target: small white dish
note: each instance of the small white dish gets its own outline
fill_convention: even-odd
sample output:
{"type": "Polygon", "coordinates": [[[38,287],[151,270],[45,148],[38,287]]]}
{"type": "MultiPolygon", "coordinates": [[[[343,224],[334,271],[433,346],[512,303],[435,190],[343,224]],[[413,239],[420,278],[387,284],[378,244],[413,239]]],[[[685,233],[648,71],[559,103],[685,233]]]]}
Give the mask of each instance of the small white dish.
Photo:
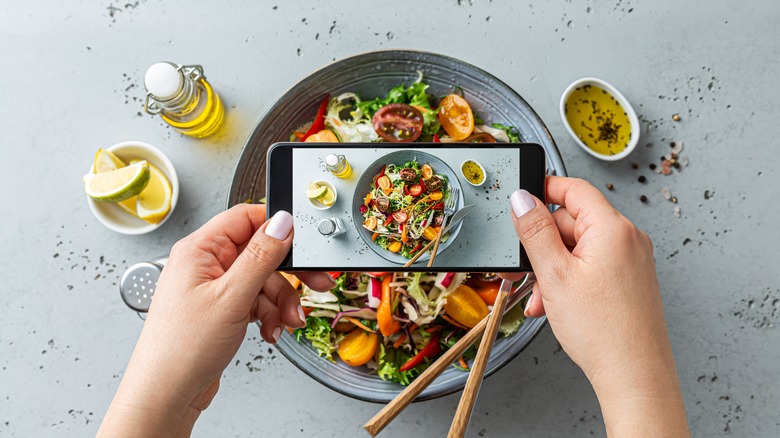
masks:
{"type": "Polygon", "coordinates": [[[610,84],[600,79],[590,77],[586,77],[575,81],[567,87],[561,97],[560,104],[560,114],[563,123],[570,135],[581,148],[591,155],[599,159],[607,161],[616,161],[626,157],[634,150],[639,140],[640,127],[638,118],[636,112],[625,97],[614,87],[610,84]],[[566,116],[565,109],[566,101],[575,89],[585,85],[594,85],[603,89],[613,96],[623,108],[626,112],[631,126],[631,137],[628,144],[624,150],[617,154],[613,155],[607,155],[601,154],[593,150],[580,140],[569,124],[566,116]]]}
{"type": "MultiPolygon", "coordinates": [[[[159,223],[151,224],[129,214],[113,203],[99,202],[87,196],[87,202],[94,216],[106,227],[121,234],[134,235],[146,234],[162,226],[172,214],[176,206],[179,194],[179,181],[173,165],[166,155],[152,145],[138,141],[126,141],[114,145],[105,149],[112,152],[127,163],[134,159],[146,160],[164,173],[171,185],[172,191],[171,207],[168,213],[159,223]]],[[[92,165],[87,172],[92,174],[92,165]]]]}
{"type": "Polygon", "coordinates": [[[473,159],[467,159],[462,162],[460,166],[460,170],[461,174],[466,181],[471,185],[477,187],[482,186],[485,182],[487,178],[487,173],[484,167],[477,161],[473,159]],[[476,164],[482,172],[482,180],[478,183],[473,183],[465,174],[463,168],[465,164],[470,162],[476,164]]]}
{"type": "Polygon", "coordinates": [[[327,181],[323,180],[319,180],[314,182],[316,184],[320,186],[327,186],[331,190],[334,195],[334,199],[333,204],[327,206],[318,200],[312,199],[307,198],[312,207],[318,210],[326,210],[331,208],[336,202],[338,198],[338,193],[334,185],[327,181]]]}

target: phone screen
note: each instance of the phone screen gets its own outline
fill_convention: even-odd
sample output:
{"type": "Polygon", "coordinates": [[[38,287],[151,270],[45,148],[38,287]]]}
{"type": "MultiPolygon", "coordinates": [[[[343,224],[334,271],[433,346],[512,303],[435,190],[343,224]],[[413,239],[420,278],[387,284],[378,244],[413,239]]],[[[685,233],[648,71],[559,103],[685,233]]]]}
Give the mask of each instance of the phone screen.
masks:
{"type": "MultiPolygon", "coordinates": [[[[512,222],[509,201],[510,194],[521,186],[522,146],[493,144],[489,146],[439,145],[435,148],[394,147],[384,144],[364,147],[308,146],[291,147],[289,189],[292,202],[286,201],[296,222],[293,247],[286,263],[288,268],[308,269],[345,268],[352,270],[462,270],[481,271],[519,270],[526,260],[512,222]],[[432,266],[428,267],[434,245],[430,246],[440,232],[442,236],[432,266]],[[334,164],[328,168],[328,155],[334,164]]],[[[269,181],[270,210],[274,209],[273,181],[269,181]]],[[[269,171],[276,164],[271,156],[269,171]]],[[[540,175],[543,187],[543,163],[540,175]]]]}

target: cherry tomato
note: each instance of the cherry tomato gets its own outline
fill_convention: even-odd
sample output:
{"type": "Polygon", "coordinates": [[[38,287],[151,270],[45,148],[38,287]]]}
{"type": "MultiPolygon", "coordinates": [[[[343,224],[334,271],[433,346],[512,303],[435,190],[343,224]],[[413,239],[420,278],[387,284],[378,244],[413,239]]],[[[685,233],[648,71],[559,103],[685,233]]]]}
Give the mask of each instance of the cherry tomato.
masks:
{"type": "Polygon", "coordinates": [[[437,236],[437,232],[431,227],[425,227],[422,232],[422,236],[426,239],[430,241],[435,239],[437,236]]]}
{"type": "Polygon", "coordinates": [[[365,227],[370,230],[373,230],[377,228],[378,222],[377,218],[373,216],[368,217],[363,223],[364,227],[365,227]]]}
{"type": "Polygon", "coordinates": [[[427,180],[426,185],[428,189],[432,191],[441,189],[443,186],[443,181],[439,178],[435,176],[434,176],[427,180]]]}
{"type": "Polygon", "coordinates": [[[311,135],[304,140],[304,142],[312,142],[331,143],[335,143],[339,142],[338,137],[331,131],[327,129],[323,129],[323,130],[311,135]]]}
{"type": "MultiPolygon", "coordinates": [[[[379,109],[374,115],[372,121],[373,127],[377,134],[385,140],[391,142],[410,142],[414,141],[421,135],[424,123],[423,116],[419,110],[407,104],[389,104],[379,109]]],[[[472,129],[473,127],[473,115],[472,117],[472,129]]]]}
{"type": "Polygon", "coordinates": [[[483,319],[488,313],[488,309],[486,304],[472,288],[466,285],[461,285],[447,297],[447,301],[444,306],[444,309],[447,314],[458,322],[469,328],[473,327],[483,319]]]}
{"type": "Polygon", "coordinates": [[[466,100],[460,96],[455,94],[450,94],[442,99],[438,111],[438,119],[445,131],[455,140],[464,140],[472,134],[475,125],[474,116],[471,108],[466,100]]]}
{"type": "Polygon", "coordinates": [[[373,358],[379,343],[379,339],[377,333],[370,333],[358,328],[345,337],[340,343],[338,349],[339,357],[347,364],[353,366],[359,366],[363,365],[373,358]]]}
{"type": "Polygon", "coordinates": [[[438,203],[432,206],[431,209],[434,210],[444,210],[444,205],[442,202],[438,202],[438,203]]]}
{"type": "Polygon", "coordinates": [[[403,223],[407,221],[408,217],[407,213],[404,211],[400,210],[395,212],[392,216],[395,221],[399,223],[403,223]]]}
{"type": "Polygon", "coordinates": [[[377,183],[378,187],[385,191],[386,191],[392,187],[392,184],[387,176],[381,176],[381,177],[377,179],[377,183]]]}
{"type": "Polygon", "coordinates": [[[403,168],[399,173],[400,178],[404,180],[405,181],[410,182],[414,181],[417,177],[417,172],[415,169],[411,168],[403,168]]]}
{"type": "Polygon", "coordinates": [[[409,191],[410,195],[415,196],[419,196],[423,193],[422,186],[419,184],[415,184],[409,187],[409,191]]]}
{"type": "Polygon", "coordinates": [[[438,201],[442,199],[443,195],[442,191],[440,190],[436,190],[430,193],[430,199],[434,201],[438,201]]]}
{"type": "Polygon", "coordinates": [[[496,139],[491,134],[484,132],[479,133],[474,133],[462,141],[465,143],[495,143],[496,139]]]}
{"type": "Polygon", "coordinates": [[[378,197],[375,202],[377,207],[380,211],[385,212],[389,207],[390,203],[389,198],[385,197],[378,197]]]}
{"type": "Polygon", "coordinates": [[[400,251],[402,246],[402,242],[398,241],[392,241],[388,246],[388,250],[394,253],[396,253],[400,251]]]}
{"type": "Polygon", "coordinates": [[[433,176],[433,172],[432,167],[428,164],[424,164],[421,168],[422,178],[425,179],[429,179],[433,176]]]}

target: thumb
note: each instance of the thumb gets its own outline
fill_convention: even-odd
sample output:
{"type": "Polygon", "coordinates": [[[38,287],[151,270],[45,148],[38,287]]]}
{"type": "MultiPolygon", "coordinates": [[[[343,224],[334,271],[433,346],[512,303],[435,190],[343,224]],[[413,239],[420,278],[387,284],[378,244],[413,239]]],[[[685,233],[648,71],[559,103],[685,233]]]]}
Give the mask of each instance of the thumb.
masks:
{"type": "Polygon", "coordinates": [[[239,299],[247,301],[249,306],[254,301],[263,286],[268,279],[277,269],[289,252],[293,238],[293,218],[291,214],[285,211],[279,211],[256,231],[232,265],[220,279],[220,281],[225,281],[224,288],[231,295],[239,299]]]}
{"type": "Polygon", "coordinates": [[[545,204],[525,190],[514,191],[510,197],[510,204],[512,209],[514,226],[522,244],[525,249],[534,271],[542,283],[557,280],[565,270],[572,257],[563,242],[555,221],[545,204]]]}

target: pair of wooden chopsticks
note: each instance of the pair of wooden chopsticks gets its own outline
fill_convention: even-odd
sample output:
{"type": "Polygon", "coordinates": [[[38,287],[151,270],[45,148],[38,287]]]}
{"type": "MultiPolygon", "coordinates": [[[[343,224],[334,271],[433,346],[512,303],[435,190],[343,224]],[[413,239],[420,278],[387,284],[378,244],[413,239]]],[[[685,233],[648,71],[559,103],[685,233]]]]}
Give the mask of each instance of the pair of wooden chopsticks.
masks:
{"type": "MultiPolygon", "coordinates": [[[[364,429],[372,436],[376,436],[380,432],[427,387],[446,369],[455,361],[484,333],[483,339],[472,367],[448,437],[462,437],[465,433],[479,390],[500,322],[503,316],[512,283],[504,280],[491,312],[476,325],[467,332],[462,338],[430,366],[397,396],[364,425],[364,429]]],[[[531,292],[535,279],[533,273],[529,273],[518,287],[512,293],[510,306],[515,305],[531,292]]]]}
{"type": "MultiPolygon", "coordinates": [[[[418,251],[416,255],[407,262],[404,266],[405,268],[410,266],[416,262],[423,254],[435,244],[437,244],[438,239],[434,239],[426,244],[422,249],[418,251]]],[[[431,261],[433,259],[433,255],[432,254],[432,258],[431,261]]],[[[430,263],[428,266],[431,267],[430,263]]],[[[441,234],[440,232],[439,235],[441,234]]]]}

